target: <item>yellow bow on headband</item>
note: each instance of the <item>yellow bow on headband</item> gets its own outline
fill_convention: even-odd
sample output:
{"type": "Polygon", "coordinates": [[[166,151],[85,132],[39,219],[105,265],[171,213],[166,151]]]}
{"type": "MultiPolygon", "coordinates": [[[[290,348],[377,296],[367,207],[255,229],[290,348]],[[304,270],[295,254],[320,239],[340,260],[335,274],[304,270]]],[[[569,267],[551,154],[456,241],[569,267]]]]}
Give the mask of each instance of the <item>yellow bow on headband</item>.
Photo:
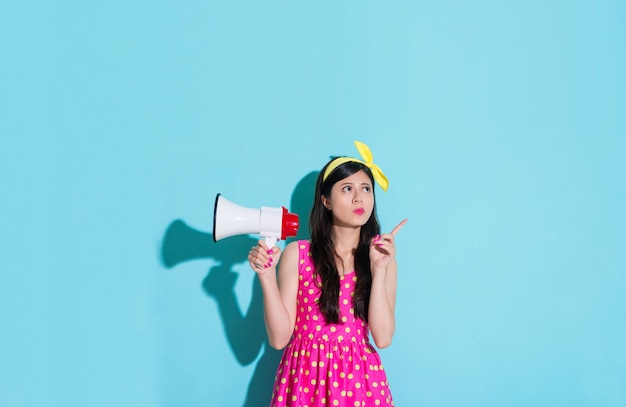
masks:
{"type": "Polygon", "coordinates": [[[339,157],[333,160],[328,166],[325,171],[323,179],[325,181],[330,174],[340,165],[347,162],[357,162],[366,166],[370,169],[375,180],[385,192],[388,189],[389,182],[379,166],[373,163],[373,156],[368,146],[363,143],[358,141],[353,141],[356,147],[363,160],[349,157],[339,157]]]}

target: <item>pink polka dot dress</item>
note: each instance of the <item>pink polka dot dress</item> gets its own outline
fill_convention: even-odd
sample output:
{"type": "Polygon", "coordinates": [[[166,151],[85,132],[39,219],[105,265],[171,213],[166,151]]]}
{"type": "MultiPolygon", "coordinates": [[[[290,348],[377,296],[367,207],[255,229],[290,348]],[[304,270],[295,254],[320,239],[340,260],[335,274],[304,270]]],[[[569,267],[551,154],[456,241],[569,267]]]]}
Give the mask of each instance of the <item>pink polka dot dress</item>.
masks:
{"type": "Polygon", "coordinates": [[[271,407],[317,407],[324,406],[337,407],[394,406],[385,372],[378,354],[369,341],[369,329],[367,323],[355,316],[352,301],[357,275],[353,272],[340,277],[340,322],[336,324],[327,324],[317,305],[321,290],[317,283],[313,274],[314,268],[311,260],[308,241],[298,241],[299,249],[299,283],[297,299],[297,312],[294,332],[290,341],[283,353],[277,372],[271,403],[271,407]]]}

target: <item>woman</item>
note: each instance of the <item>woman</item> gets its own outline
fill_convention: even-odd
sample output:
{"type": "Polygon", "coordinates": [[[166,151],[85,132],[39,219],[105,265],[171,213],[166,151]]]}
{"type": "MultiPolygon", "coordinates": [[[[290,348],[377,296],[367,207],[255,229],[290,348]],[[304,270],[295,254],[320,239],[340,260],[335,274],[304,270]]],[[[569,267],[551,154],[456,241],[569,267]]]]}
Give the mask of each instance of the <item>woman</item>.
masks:
{"type": "Polygon", "coordinates": [[[302,240],[288,244],[282,254],[278,247],[269,248],[262,239],[250,252],[248,258],[251,266],[258,274],[264,296],[264,317],[270,345],[277,349],[285,348],[277,372],[271,405],[276,407],[291,406],[393,406],[385,372],[376,349],[369,343],[369,332],[378,348],[389,347],[395,330],[395,307],[397,280],[394,237],[407,220],[403,220],[391,233],[381,235],[376,213],[374,186],[375,179],[385,191],[389,183],[378,166],[374,164],[368,147],[364,143],[354,142],[365,160],[348,157],[338,157],[327,163],[321,171],[316,184],[315,198],[310,218],[311,241],[302,240]],[[276,266],[280,258],[280,264],[277,275],[276,266]]]}

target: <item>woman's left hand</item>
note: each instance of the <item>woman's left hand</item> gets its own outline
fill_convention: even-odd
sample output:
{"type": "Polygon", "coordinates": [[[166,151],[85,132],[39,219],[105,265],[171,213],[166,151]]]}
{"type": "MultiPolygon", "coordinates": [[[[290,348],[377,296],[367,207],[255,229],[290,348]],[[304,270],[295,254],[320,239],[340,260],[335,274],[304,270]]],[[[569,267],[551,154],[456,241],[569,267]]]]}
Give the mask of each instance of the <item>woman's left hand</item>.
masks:
{"type": "Polygon", "coordinates": [[[369,250],[372,273],[374,273],[380,270],[384,270],[391,261],[395,258],[396,252],[394,239],[399,230],[405,225],[408,219],[404,219],[388,234],[377,235],[370,241],[370,252],[369,250]]]}

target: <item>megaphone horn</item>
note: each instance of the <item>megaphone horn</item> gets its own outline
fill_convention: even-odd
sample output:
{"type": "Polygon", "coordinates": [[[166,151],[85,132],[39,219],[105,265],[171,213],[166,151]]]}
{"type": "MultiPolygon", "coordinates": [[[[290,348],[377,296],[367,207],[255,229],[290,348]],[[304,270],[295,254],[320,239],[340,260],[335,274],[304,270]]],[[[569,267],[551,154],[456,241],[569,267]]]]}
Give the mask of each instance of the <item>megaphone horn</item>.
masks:
{"type": "Polygon", "coordinates": [[[216,242],[221,239],[237,235],[246,234],[259,234],[265,239],[268,246],[273,247],[278,240],[296,236],[299,226],[299,219],[297,214],[289,213],[285,207],[276,208],[272,207],[262,207],[259,209],[250,208],[235,204],[222,196],[218,193],[215,200],[213,228],[213,240],[216,242]]]}

